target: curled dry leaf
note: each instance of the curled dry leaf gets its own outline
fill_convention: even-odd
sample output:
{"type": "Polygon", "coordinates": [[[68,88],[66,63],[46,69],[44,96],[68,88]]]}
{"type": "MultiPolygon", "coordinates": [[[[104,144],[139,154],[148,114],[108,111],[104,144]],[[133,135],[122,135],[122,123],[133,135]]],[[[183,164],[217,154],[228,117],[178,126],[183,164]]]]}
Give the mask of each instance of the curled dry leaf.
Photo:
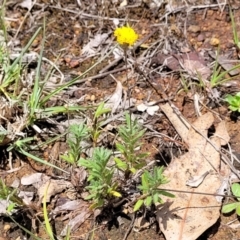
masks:
{"type": "Polygon", "coordinates": [[[22,2],[21,0],[19,4],[18,2],[18,6],[23,7],[21,8],[26,8],[30,11],[33,6],[33,4],[32,0],[23,0],[22,2]]]}
{"type": "Polygon", "coordinates": [[[142,112],[147,111],[148,114],[152,116],[156,113],[155,112],[159,110],[159,106],[155,105],[155,102],[151,102],[147,103],[142,103],[137,106],[137,110],[142,112]]]}
{"type": "Polygon", "coordinates": [[[88,44],[83,47],[82,52],[83,55],[96,54],[97,52],[96,48],[98,48],[101,44],[105,42],[108,37],[108,34],[106,33],[102,34],[96,34],[94,38],[90,40],[90,42],[88,44]]]}
{"type": "Polygon", "coordinates": [[[117,109],[119,106],[121,102],[122,97],[123,89],[122,85],[120,81],[117,81],[117,85],[115,90],[113,94],[108,100],[105,105],[106,108],[110,108],[112,113],[114,113],[117,109]]]}
{"type": "Polygon", "coordinates": [[[29,205],[33,199],[34,195],[34,192],[26,191],[20,191],[18,195],[18,197],[20,197],[26,205],[29,205]]]}
{"type": "Polygon", "coordinates": [[[43,203],[43,199],[47,186],[48,188],[46,199],[47,204],[49,201],[50,203],[50,198],[58,193],[60,193],[67,189],[72,188],[73,190],[73,186],[70,182],[63,180],[58,180],[50,179],[42,184],[38,189],[38,194],[39,198],[43,203]]]}
{"type": "Polygon", "coordinates": [[[60,235],[62,236],[66,236],[68,229],[70,229],[70,232],[74,232],[84,221],[85,223],[85,221],[91,214],[91,212],[90,212],[88,207],[84,207],[80,209],[79,210],[79,214],[77,215],[69,221],[69,222],[62,231],[60,235]]]}
{"type": "Polygon", "coordinates": [[[190,179],[186,181],[186,185],[192,187],[197,187],[202,183],[205,178],[209,173],[208,170],[207,172],[202,174],[203,175],[198,176],[194,176],[190,178],[190,179]]]}
{"type": "Polygon", "coordinates": [[[150,228],[154,221],[154,219],[152,218],[148,219],[144,216],[139,216],[141,217],[137,217],[134,223],[133,229],[135,232],[139,232],[144,230],[150,228]]]}
{"type": "Polygon", "coordinates": [[[228,72],[230,76],[235,76],[239,74],[240,73],[239,69],[233,69],[235,65],[232,63],[230,59],[228,59],[228,56],[222,55],[217,55],[213,52],[209,51],[209,55],[214,59],[221,65],[224,70],[228,71],[230,72],[228,72]]]}
{"type": "Polygon", "coordinates": [[[0,216],[7,215],[5,214],[10,214],[10,215],[17,212],[17,211],[18,210],[14,209],[9,213],[7,210],[8,207],[12,202],[8,200],[2,199],[0,201],[0,216]]]}
{"type": "Polygon", "coordinates": [[[40,201],[42,201],[45,193],[46,187],[48,187],[48,193],[47,191],[46,201],[49,202],[50,202],[50,198],[54,195],[70,188],[74,188],[72,184],[72,183],[69,182],[64,180],[56,180],[52,179],[46,175],[42,173],[35,173],[30,175],[22,177],[21,182],[22,185],[33,185],[37,190],[40,201]]]}
{"type": "Polygon", "coordinates": [[[199,117],[192,127],[177,116],[169,104],[160,106],[171,122],[173,122],[176,129],[189,147],[188,152],[176,159],[174,159],[163,174],[171,181],[163,186],[164,188],[183,192],[177,193],[173,192],[176,197],[172,199],[162,197],[165,202],[162,206],[158,206],[157,214],[157,218],[159,225],[167,240],[171,239],[186,240],[193,240],[198,238],[202,233],[216,222],[220,215],[220,211],[221,205],[213,195],[204,195],[204,193],[211,194],[216,194],[218,189],[221,185],[221,182],[224,177],[229,175],[229,170],[222,162],[220,170],[220,153],[221,145],[225,145],[229,140],[229,136],[226,130],[224,122],[220,122],[217,126],[214,135],[209,139],[207,138],[208,130],[213,123],[214,119],[212,113],[208,113],[199,117]],[[186,183],[191,177],[204,175],[207,172],[209,172],[202,181],[200,185],[195,188],[187,186],[186,183]],[[202,195],[194,194],[194,192],[202,192],[202,195]]]}
{"type": "Polygon", "coordinates": [[[205,62],[197,52],[189,52],[191,53],[179,54],[169,54],[167,55],[160,53],[155,57],[153,59],[151,64],[163,65],[174,71],[178,71],[182,69],[183,69],[188,72],[189,75],[193,77],[201,77],[203,81],[204,80],[208,80],[206,79],[211,75],[211,71],[209,67],[208,68],[205,62]]]}
{"type": "Polygon", "coordinates": [[[73,211],[78,210],[84,207],[85,209],[88,205],[87,202],[80,199],[76,200],[69,200],[65,202],[61,205],[56,207],[53,211],[53,214],[57,214],[61,212],[62,211],[73,211]]]}
{"type": "Polygon", "coordinates": [[[37,183],[43,180],[42,178],[44,174],[42,173],[35,173],[25,176],[24,175],[21,179],[21,184],[24,185],[28,185],[26,186],[31,185],[37,183]]]}

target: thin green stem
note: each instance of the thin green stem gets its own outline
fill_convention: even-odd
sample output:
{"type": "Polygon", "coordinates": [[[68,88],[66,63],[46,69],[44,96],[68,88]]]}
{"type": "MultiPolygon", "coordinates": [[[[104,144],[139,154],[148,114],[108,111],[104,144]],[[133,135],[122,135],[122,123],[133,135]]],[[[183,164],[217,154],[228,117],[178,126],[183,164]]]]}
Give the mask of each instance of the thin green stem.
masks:
{"type": "MultiPolygon", "coordinates": [[[[131,95],[130,82],[128,77],[128,73],[126,69],[126,74],[127,90],[127,95],[129,98],[129,108],[130,124],[130,130],[132,134],[132,119],[130,107],[131,105],[131,95]]],[[[124,60],[126,68],[127,70],[127,56],[128,58],[127,53],[128,48],[125,46],[123,46],[124,54],[124,60]]]]}

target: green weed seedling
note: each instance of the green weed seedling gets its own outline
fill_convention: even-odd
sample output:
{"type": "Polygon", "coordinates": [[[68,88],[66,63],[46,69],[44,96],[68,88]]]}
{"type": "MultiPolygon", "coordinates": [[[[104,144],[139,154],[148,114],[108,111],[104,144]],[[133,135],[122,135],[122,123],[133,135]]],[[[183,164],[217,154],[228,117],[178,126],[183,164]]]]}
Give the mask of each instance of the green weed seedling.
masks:
{"type": "Polygon", "coordinates": [[[240,216],[240,184],[236,183],[233,183],[231,187],[231,190],[234,196],[235,196],[238,201],[238,202],[231,203],[227,204],[222,207],[222,213],[229,213],[235,210],[237,215],[240,216]]]}
{"type": "Polygon", "coordinates": [[[229,10],[231,21],[232,27],[233,37],[234,43],[238,50],[240,49],[240,42],[238,36],[238,34],[235,21],[232,10],[230,7],[229,10]]]}
{"type": "Polygon", "coordinates": [[[32,141],[36,141],[36,138],[34,137],[28,137],[30,138],[19,139],[14,142],[15,143],[10,144],[8,148],[7,147],[7,151],[16,151],[22,154],[27,157],[31,158],[31,159],[35,160],[35,161],[54,168],[58,170],[66,173],[69,174],[68,172],[63,169],[58,167],[53,164],[50,163],[50,162],[40,158],[35,155],[32,154],[28,152],[29,149],[33,149],[35,148],[31,145],[32,141]]]}
{"type": "Polygon", "coordinates": [[[224,100],[229,104],[228,108],[232,111],[235,111],[240,112],[240,92],[237,93],[237,94],[233,96],[234,95],[230,95],[230,94],[226,96],[224,100]]]}
{"type": "Polygon", "coordinates": [[[91,130],[91,135],[93,143],[93,146],[96,147],[97,145],[98,140],[102,130],[101,126],[103,121],[100,118],[105,114],[111,111],[111,109],[107,108],[104,107],[104,102],[102,102],[98,107],[95,112],[93,119],[93,122],[91,130]]]}
{"type": "Polygon", "coordinates": [[[143,160],[150,154],[146,153],[136,153],[136,149],[141,146],[141,139],[143,136],[146,130],[141,127],[137,122],[137,120],[132,120],[130,115],[126,113],[125,119],[126,117],[126,124],[119,127],[118,130],[119,136],[121,140],[121,143],[116,143],[116,147],[119,152],[123,155],[123,159],[118,158],[114,158],[116,164],[119,169],[125,172],[125,177],[128,178],[130,173],[135,173],[137,169],[140,169],[143,165],[143,160]]]}
{"type": "Polygon", "coordinates": [[[97,208],[104,206],[106,200],[111,199],[112,196],[117,197],[121,197],[121,195],[118,191],[118,184],[113,179],[114,168],[109,168],[107,165],[112,153],[109,150],[102,147],[98,147],[94,149],[93,154],[91,159],[79,159],[78,165],[86,167],[88,174],[88,180],[89,184],[86,188],[90,194],[84,199],[89,200],[93,200],[93,203],[90,208],[92,209],[97,208]]]}
{"type": "Polygon", "coordinates": [[[76,124],[70,125],[69,130],[69,136],[67,140],[68,146],[69,146],[69,150],[67,154],[61,155],[62,160],[63,159],[70,164],[76,166],[78,161],[80,160],[81,154],[83,150],[83,148],[81,142],[88,138],[89,136],[89,130],[86,125],[87,124],[82,123],[80,124],[76,124]]]}
{"type": "Polygon", "coordinates": [[[162,195],[169,197],[175,197],[174,195],[166,191],[157,188],[161,187],[160,186],[169,182],[165,176],[163,174],[163,167],[156,167],[155,165],[152,175],[150,172],[146,171],[142,174],[141,179],[141,185],[137,187],[142,191],[142,194],[136,203],[134,207],[134,211],[140,210],[139,209],[144,205],[149,208],[152,204],[163,203],[163,199],[162,201],[161,196],[162,195]]]}
{"type": "Polygon", "coordinates": [[[240,68],[240,64],[237,65],[225,71],[223,71],[221,72],[222,69],[221,66],[219,66],[217,59],[217,57],[214,65],[213,72],[213,73],[210,79],[210,88],[213,88],[218,86],[228,81],[232,80],[232,77],[227,77],[226,79],[226,75],[230,73],[230,72],[235,70],[239,68],[240,68]]]}
{"type": "Polygon", "coordinates": [[[48,235],[50,239],[51,240],[55,240],[55,239],[52,227],[50,223],[49,216],[48,218],[47,204],[46,202],[48,189],[49,187],[49,183],[46,188],[44,193],[43,204],[43,213],[45,225],[45,230],[48,235]]]}
{"type": "Polygon", "coordinates": [[[17,206],[23,206],[24,204],[22,200],[22,199],[17,196],[17,189],[13,189],[13,188],[7,186],[1,178],[0,181],[0,199],[4,200],[8,200],[9,202],[9,204],[6,209],[8,214],[10,214],[14,211],[17,206]]]}

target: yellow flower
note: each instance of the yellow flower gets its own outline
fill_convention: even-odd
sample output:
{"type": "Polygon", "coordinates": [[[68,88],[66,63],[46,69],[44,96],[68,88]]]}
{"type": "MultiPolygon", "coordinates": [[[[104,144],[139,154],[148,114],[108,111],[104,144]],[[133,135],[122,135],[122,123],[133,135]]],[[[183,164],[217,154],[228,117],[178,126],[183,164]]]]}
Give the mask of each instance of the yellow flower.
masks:
{"type": "Polygon", "coordinates": [[[117,42],[120,44],[126,44],[130,46],[131,46],[135,43],[138,38],[138,34],[134,31],[134,29],[127,25],[128,26],[125,26],[118,28],[114,31],[114,35],[117,39],[117,42]]]}

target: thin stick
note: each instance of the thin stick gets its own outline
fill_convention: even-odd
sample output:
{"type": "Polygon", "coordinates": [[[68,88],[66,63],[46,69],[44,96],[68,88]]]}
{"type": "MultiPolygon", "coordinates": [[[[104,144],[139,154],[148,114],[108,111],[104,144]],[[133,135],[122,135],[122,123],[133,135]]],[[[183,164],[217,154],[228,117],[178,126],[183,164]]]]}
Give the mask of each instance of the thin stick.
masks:
{"type": "Polygon", "coordinates": [[[229,195],[221,194],[213,193],[197,192],[188,191],[180,190],[166,189],[160,188],[158,188],[154,190],[156,190],[173,192],[182,193],[193,194],[202,195],[215,196],[226,197],[235,198],[237,197],[233,195],[229,195]]]}
{"type": "Polygon", "coordinates": [[[136,214],[135,212],[132,218],[131,222],[124,236],[123,240],[127,240],[127,238],[129,235],[133,227],[136,216],[136,214]]]}

